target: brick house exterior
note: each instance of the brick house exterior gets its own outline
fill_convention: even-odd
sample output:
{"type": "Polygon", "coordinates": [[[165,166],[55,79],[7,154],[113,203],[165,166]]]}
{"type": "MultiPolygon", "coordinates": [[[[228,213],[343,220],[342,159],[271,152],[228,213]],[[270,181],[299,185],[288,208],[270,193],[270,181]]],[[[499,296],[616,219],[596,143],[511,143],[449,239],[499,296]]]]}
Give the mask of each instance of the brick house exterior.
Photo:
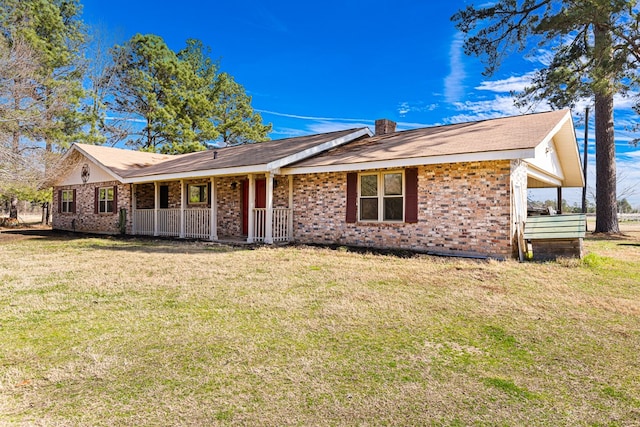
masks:
{"type": "Polygon", "coordinates": [[[518,254],[517,239],[526,220],[526,192],[531,187],[578,187],[584,184],[570,112],[562,111],[440,127],[395,132],[395,123],[385,120],[376,122],[377,135],[366,129],[356,129],[182,155],[171,156],[76,144],[64,158],[54,187],[53,228],[79,232],[140,234],[222,240],[229,238],[264,243],[291,242],[405,249],[438,254],[506,258],[518,254]]]}
{"type": "Polygon", "coordinates": [[[452,255],[490,255],[500,258],[511,258],[513,249],[510,225],[510,161],[496,162],[477,162],[422,166],[418,168],[418,219],[416,223],[394,222],[367,223],[363,222],[348,223],[344,221],[346,214],[345,196],[346,192],[346,173],[308,174],[294,177],[294,240],[304,243],[334,244],[386,248],[396,248],[452,255]],[[332,216],[324,214],[328,210],[332,210],[332,216]]]}

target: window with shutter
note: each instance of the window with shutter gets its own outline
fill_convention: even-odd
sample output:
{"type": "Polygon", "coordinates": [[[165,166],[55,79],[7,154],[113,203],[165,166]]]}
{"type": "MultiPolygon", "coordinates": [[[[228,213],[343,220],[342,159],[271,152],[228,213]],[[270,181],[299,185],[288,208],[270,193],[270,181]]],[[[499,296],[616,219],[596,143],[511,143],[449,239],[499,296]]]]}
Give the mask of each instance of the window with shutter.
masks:
{"type": "Polygon", "coordinates": [[[358,217],[360,221],[367,222],[400,222],[404,221],[405,209],[405,196],[404,173],[401,171],[384,171],[386,172],[364,173],[359,174],[359,191],[357,199],[359,203],[358,217]]]}
{"type": "Polygon", "coordinates": [[[112,186],[108,187],[101,187],[97,189],[97,213],[115,213],[115,200],[116,188],[112,186]]]}
{"type": "Polygon", "coordinates": [[[75,212],[75,190],[60,190],[59,197],[59,212],[64,213],[71,213],[75,212]]]}

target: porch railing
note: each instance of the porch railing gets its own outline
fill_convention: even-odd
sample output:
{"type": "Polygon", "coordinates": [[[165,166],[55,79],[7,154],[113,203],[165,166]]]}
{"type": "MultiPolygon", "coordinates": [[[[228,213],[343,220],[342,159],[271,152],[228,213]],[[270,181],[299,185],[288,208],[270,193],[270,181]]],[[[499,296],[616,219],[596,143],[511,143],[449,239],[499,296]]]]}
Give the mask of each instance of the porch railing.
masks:
{"type": "MultiPolygon", "coordinates": [[[[274,242],[279,242],[288,241],[290,238],[289,221],[290,209],[286,208],[273,208],[272,231],[272,237],[274,242]]],[[[255,234],[254,241],[259,242],[264,242],[266,235],[266,208],[254,208],[254,230],[255,234]]]]}
{"type": "Polygon", "coordinates": [[[180,209],[159,209],[157,213],[158,215],[158,229],[157,234],[160,236],[167,236],[176,237],[180,235],[180,220],[181,222],[180,213],[180,209]]]}
{"type": "Polygon", "coordinates": [[[185,212],[185,237],[192,238],[206,239],[210,238],[211,220],[211,209],[187,209],[185,212]]]}
{"type": "Polygon", "coordinates": [[[154,235],[154,209],[135,209],[134,212],[134,233],[138,235],[154,235]]]}
{"type": "MultiPolygon", "coordinates": [[[[211,209],[184,209],[184,237],[190,238],[209,239],[211,235],[211,209]]],[[[180,209],[158,209],[157,214],[158,225],[157,236],[179,237],[181,230],[181,220],[180,209]]],[[[291,239],[290,221],[291,210],[287,208],[273,208],[272,233],[273,242],[283,242],[291,239]]],[[[155,235],[155,222],[156,214],[154,209],[135,209],[134,214],[134,234],[141,235],[155,235]]],[[[254,213],[254,242],[264,242],[266,235],[266,208],[255,208],[254,213]]]]}

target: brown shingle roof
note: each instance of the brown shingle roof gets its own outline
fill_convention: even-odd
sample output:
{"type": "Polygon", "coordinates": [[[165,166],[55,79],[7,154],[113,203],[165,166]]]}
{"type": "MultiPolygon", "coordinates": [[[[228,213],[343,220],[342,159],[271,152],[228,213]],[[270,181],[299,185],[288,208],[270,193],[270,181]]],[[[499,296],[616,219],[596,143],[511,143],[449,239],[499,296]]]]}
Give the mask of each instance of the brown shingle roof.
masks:
{"type": "Polygon", "coordinates": [[[168,155],[129,150],[117,148],[85,144],[73,144],[79,149],[121,177],[125,177],[131,174],[153,165],[161,163],[173,157],[168,155]]]}
{"type": "Polygon", "coordinates": [[[319,155],[296,163],[290,167],[309,167],[339,165],[421,157],[440,156],[497,151],[503,151],[535,148],[554,128],[567,113],[567,110],[465,123],[417,129],[376,136],[348,143],[319,155]]]}
{"type": "Polygon", "coordinates": [[[153,165],[144,169],[133,170],[123,176],[128,178],[199,171],[232,168],[256,165],[263,165],[313,147],[353,133],[356,129],[339,131],[270,141],[259,143],[219,148],[211,150],[174,156],[160,164],[153,165]],[[214,160],[214,150],[218,154],[214,160]]]}

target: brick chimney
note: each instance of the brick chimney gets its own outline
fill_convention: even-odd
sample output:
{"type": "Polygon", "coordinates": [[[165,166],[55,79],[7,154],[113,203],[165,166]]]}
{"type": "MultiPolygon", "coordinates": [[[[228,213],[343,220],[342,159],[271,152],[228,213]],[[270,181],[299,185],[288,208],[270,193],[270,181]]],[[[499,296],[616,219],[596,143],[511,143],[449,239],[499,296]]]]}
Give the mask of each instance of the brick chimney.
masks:
{"type": "Polygon", "coordinates": [[[375,122],[375,136],[387,134],[394,133],[396,128],[396,123],[388,119],[377,119],[375,122]]]}

